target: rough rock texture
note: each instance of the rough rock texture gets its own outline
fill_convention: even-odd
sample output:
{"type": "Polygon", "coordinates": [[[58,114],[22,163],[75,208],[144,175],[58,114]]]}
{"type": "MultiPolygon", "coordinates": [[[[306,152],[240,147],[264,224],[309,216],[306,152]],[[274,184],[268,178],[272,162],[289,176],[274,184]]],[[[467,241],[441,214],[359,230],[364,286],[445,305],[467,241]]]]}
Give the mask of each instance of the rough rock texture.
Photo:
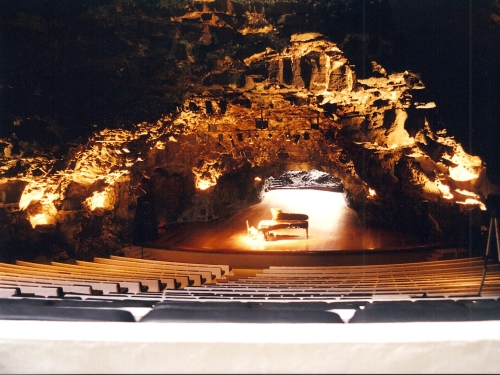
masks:
{"type": "Polygon", "coordinates": [[[309,189],[322,189],[335,192],[343,192],[344,190],[341,180],[328,174],[317,170],[312,170],[306,171],[302,170],[300,171],[287,171],[278,178],[269,177],[264,184],[263,195],[269,190],[282,188],[286,189],[290,188],[309,189]]]}
{"type": "MultiPolygon", "coordinates": [[[[12,135],[0,141],[0,191],[3,258],[33,257],[42,252],[55,256],[88,259],[94,256],[120,252],[121,247],[131,241],[144,242],[157,237],[157,228],[179,221],[215,220],[258,202],[263,186],[269,177],[278,177],[289,170],[318,170],[339,179],[344,187],[347,202],[368,223],[410,232],[423,215],[430,224],[430,233],[445,236],[460,230],[467,219],[466,212],[480,212],[484,195],[484,166],[480,158],[469,155],[439,124],[435,103],[420,100],[425,87],[418,75],[411,72],[388,73],[380,63],[372,61],[370,74],[362,79],[357,78],[357,71],[337,45],[317,32],[291,33],[290,38],[276,38],[276,28],[285,25],[289,33],[292,15],[278,12],[279,4],[265,12],[242,3],[208,3],[184,8],[168,8],[165,1],[158,2],[158,15],[151,8],[143,14],[129,1],[116,1],[113,7],[98,7],[90,10],[91,19],[103,28],[115,27],[119,44],[128,42],[117,23],[125,22],[148,35],[157,35],[159,44],[130,42],[133,58],[149,57],[141,62],[142,69],[151,69],[149,78],[163,87],[155,92],[150,84],[143,86],[146,101],[165,92],[163,114],[154,119],[97,131],[85,142],[63,146],[43,139],[20,140],[12,135]],[[151,62],[155,55],[161,62],[151,62]]],[[[134,86],[141,87],[144,71],[134,73],[132,63],[127,66],[106,66],[116,74],[128,74],[134,86]]],[[[130,111],[146,109],[142,102],[130,111]]]]}

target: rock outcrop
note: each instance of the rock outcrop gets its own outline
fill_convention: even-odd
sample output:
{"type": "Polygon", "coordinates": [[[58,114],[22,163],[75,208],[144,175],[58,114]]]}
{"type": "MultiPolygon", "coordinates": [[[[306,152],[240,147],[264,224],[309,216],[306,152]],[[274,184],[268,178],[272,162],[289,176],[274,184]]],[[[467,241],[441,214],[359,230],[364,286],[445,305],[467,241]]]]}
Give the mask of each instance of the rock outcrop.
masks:
{"type": "MultiPolygon", "coordinates": [[[[210,68],[204,65],[203,79],[183,82],[182,102],[168,114],[127,127],[97,131],[87,142],[69,147],[61,158],[55,153],[40,153],[35,142],[24,143],[12,138],[1,141],[0,188],[2,246],[9,249],[3,257],[21,256],[16,249],[26,248],[25,255],[36,255],[36,248],[42,240],[49,244],[49,252],[85,259],[101,254],[118,253],[123,245],[133,240],[146,241],[154,238],[158,227],[181,221],[215,220],[258,202],[265,181],[291,170],[316,170],[327,173],[341,181],[349,206],[359,212],[362,221],[410,232],[417,217],[425,209],[432,221],[435,236],[455,232],[465,211],[485,209],[477,182],[484,169],[481,159],[467,154],[437,123],[436,104],[419,100],[425,87],[417,74],[411,72],[389,73],[378,62],[372,62],[372,76],[362,79],[356,78],[356,70],[338,46],[317,32],[294,34],[287,42],[258,43],[260,50],[232,55],[219,50],[210,68]],[[153,230],[141,238],[132,239],[137,225],[146,223],[153,230]]],[[[240,20],[228,1],[223,10],[193,8],[172,16],[171,32],[176,42],[170,48],[179,67],[200,61],[199,49],[221,42],[222,38],[248,38],[275,30],[264,13],[254,9],[240,20]]],[[[116,12],[124,11],[118,1],[116,12]]]]}

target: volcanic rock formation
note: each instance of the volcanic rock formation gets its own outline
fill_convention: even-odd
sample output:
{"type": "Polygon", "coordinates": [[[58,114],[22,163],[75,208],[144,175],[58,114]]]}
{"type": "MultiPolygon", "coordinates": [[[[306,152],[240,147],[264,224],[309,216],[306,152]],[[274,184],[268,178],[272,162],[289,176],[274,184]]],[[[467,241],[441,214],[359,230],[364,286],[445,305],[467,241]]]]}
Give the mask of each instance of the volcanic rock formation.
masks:
{"type": "MultiPolygon", "coordinates": [[[[5,259],[28,257],[42,252],[55,259],[71,257],[82,259],[115,253],[132,240],[142,242],[155,239],[158,228],[177,222],[215,220],[258,202],[267,179],[292,170],[316,170],[327,173],[340,181],[349,206],[359,212],[360,219],[371,225],[381,225],[401,231],[414,231],[417,217],[425,213],[428,229],[436,236],[449,234],[460,229],[469,212],[484,210],[485,169],[481,159],[467,154],[438,124],[435,103],[418,100],[426,86],[414,72],[389,73],[374,60],[370,77],[358,80],[356,70],[336,44],[317,32],[292,34],[289,41],[262,48],[241,58],[221,53],[200,82],[187,85],[181,105],[154,121],[144,121],[128,127],[98,131],[84,143],[72,146],[61,157],[56,151],[42,152],[35,142],[21,142],[11,137],[1,141],[0,166],[1,240],[5,259]]],[[[200,10],[188,9],[172,18],[172,32],[178,36],[178,44],[170,46],[180,64],[197,62],[196,49],[216,43],[227,34],[239,33],[241,37],[274,32],[274,24],[267,21],[264,13],[257,10],[247,11],[243,19],[236,18],[229,1],[223,13],[205,6],[200,10]],[[199,30],[199,34],[181,37],[186,27],[199,30]]]]}

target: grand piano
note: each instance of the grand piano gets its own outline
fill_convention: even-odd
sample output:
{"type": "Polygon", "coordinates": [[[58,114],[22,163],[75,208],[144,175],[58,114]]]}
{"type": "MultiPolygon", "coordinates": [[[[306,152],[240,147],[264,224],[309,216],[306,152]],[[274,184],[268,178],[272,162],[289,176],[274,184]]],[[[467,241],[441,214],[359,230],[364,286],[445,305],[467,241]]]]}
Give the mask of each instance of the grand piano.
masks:
{"type": "Polygon", "coordinates": [[[298,228],[306,230],[306,237],[308,240],[308,232],[309,224],[308,219],[309,219],[308,215],[295,213],[284,213],[281,209],[277,208],[271,208],[272,218],[271,220],[264,220],[260,221],[257,228],[259,232],[263,233],[264,237],[267,242],[270,234],[274,231],[285,229],[296,229],[298,228]]]}

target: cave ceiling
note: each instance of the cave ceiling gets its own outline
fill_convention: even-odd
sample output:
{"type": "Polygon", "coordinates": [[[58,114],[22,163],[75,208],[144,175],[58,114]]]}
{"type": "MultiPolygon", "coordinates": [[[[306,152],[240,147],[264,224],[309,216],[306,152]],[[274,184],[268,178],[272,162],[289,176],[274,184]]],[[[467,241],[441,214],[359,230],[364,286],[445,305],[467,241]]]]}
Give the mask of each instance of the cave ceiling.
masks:
{"type": "MultiPolygon", "coordinates": [[[[390,217],[411,210],[423,201],[452,210],[484,210],[485,162],[472,154],[445,130],[439,112],[439,103],[429,94],[421,74],[408,67],[404,70],[391,41],[392,18],[380,26],[380,15],[389,14],[391,1],[265,2],[220,1],[185,3],[170,1],[118,1],[82,2],[78,9],[67,4],[56,11],[68,19],[46,14],[55,10],[47,1],[31,1],[31,12],[22,12],[14,6],[6,7],[1,26],[13,32],[2,39],[3,48],[23,58],[16,71],[10,59],[1,89],[8,115],[3,114],[4,135],[0,140],[0,196],[5,218],[31,224],[31,228],[51,228],[68,243],[77,242],[95,217],[117,232],[134,216],[134,201],[145,192],[155,197],[158,223],[215,219],[257,202],[262,180],[289,170],[321,170],[341,180],[355,209],[372,207],[375,220],[390,222],[390,217]],[[374,14],[363,24],[359,18],[359,6],[366,6],[374,14]],[[19,40],[28,41],[32,51],[13,44],[19,40]],[[365,24],[367,35],[354,32],[365,24]],[[358,50],[365,48],[362,59],[358,50]]],[[[110,240],[118,247],[121,240],[118,235],[110,240]]]]}

